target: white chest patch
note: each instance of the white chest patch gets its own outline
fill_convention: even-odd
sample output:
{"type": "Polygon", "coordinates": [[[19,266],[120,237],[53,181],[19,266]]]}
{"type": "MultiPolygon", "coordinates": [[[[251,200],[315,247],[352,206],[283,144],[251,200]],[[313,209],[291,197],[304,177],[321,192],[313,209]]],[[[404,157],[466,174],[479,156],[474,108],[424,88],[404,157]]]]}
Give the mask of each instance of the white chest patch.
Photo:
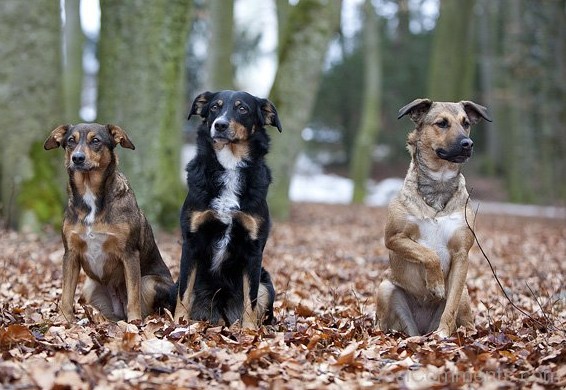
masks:
{"type": "Polygon", "coordinates": [[[108,259],[103,249],[104,244],[108,238],[109,233],[99,233],[91,232],[89,227],[89,231],[85,234],[81,235],[81,238],[86,242],[87,246],[85,254],[85,259],[88,263],[91,272],[100,279],[103,278],[104,272],[104,265],[108,259]]]}
{"type": "Polygon", "coordinates": [[[465,226],[465,222],[463,214],[460,212],[445,216],[436,218],[421,219],[411,218],[411,221],[419,226],[420,237],[417,241],[424,246],[433,250],[439,255],[443,272],[446,274],[449,271],[451,258],[448,248],[448,243],[458,228],[465,226]]]}
{"type": "Polygon", "coordinates": [[[230,170],[236,170],[238,166],[242,160],[238,157],[233,154],[231,148],[226,144],[222,149],[216,151],[216,155],[219,162],[225,169],[230,170]]]}
{"type": "Polygon", "coordinates": [[[95,219],[96,209],[96,198],[90,189],[88,186],[83,197],[83,201],[89,206],[90,210],[89,214],[85,217],[84,222],[84,223],[88,225],[92,225],[95,219]]]}
{"type": "Polygon", "coordinates": [[[211,270],[214,271],[218,270],[227,254],[227,250],[231,237],[233,214],[235,211],[239,210],[240,206],[239,201],[241,181],[239,168],[226,170],[221,177],[221,183],[222,189],[218,197],[214,198],[211,203],[210,207],[215,210],[218,217],[224,224],[228,225],[223,235],[218,241],[214,243],[211,270]]]}

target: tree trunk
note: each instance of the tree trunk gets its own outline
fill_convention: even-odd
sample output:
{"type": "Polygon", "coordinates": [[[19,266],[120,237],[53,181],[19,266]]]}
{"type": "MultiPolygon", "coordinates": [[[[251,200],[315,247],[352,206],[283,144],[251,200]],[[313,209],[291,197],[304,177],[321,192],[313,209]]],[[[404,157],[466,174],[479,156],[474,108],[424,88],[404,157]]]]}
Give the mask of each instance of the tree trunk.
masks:
{"type": "Polygon", "coordinates": [[[372,158],[372,153],[380,126],[381,112],[381,91],[382,87],[381,74],[380,35],[378,19],[370,0],[366,0],[364,7],[365,21],[363,34],[364,44],[364,93],[361,124],[355,140],[350,168],[350,176],[354,182],[353,203],[360,204],[364,202],[366,194],[366,187],[367,181],[371,174],[372,158]]]}
{"type": "Polygon", "coordinates": [[[234,5],[232,0],[209,0],[207,3],[211,34],[207,52],[208,53],[207,64],[208,78],[207,89],[211,91],[230,89],[234,89],[234,67],[232,61],[232,57],[234,50],[234,18],[233,13],[234,5]]]}
{"type": "Polygon", "coordinates": [[[98,121],[102,123],[115,123],[127,131],[136,147],[135,151],[121,151],[122,169],[129,178],[140,205],[150,220],[164,227],[177,226],[179,205],[185,195],[179,172],[182,137],[181,129],[187,110],[182,104],[184,100],[182,94],[185,45],[189,28],[190,0],[163,0],[148,2],[136,0],[101,0],[100,72],[99,76],[98,121]]]}
{"type": "Polygon", "coordinates": [[[473,11],[475,0],[440,0],[440,14],[434,35],[428,83],[429,97],[434,100],[455,101],[470,99],[473,88],[474,68],[473,55],[474,51],[473,28],[473,11]]]}
{"type": "Polygon", "coordinates": [[[6,224],[15,228],[26,225],[37,229],[40,223],[61,223],[63,205],[64,175],[60,174],[63,167],[62,154],[54,151],[50,153],[44,151],[42,146],[51,129],[63,122],[61,63],[61,23],[59,2],[50,0],[36,0],[31,7],[27,2],[19,0],[2,0],[0,4],[0,55],[2,62],[0,69],[0,133],[2,137],[1,170],[1,205],[0,212],[6,224]]]}
{"type": "Polygon", "coordinates": [[[80,118],[83,73],[82,60],[84,37],[81,27],[80,20],[80,0],[65,0],[65,21],[63,27],[64,49],[64,68],[63,74],[65,109],[65,117],[67,122],[77,123],[80,118]]]}
{"type": "Polygon", "coordinates": [[[301,132],[308,123],[319,83],[324,58],[331,38],[339,29],[341,1],[301,0],[290,11],[284,36],[279,38],[279,66],[270,96],[277,109],[283,125],[283,134],[277,134],[272,137],[273,143],[272,151],[268,157],[273,175],[273,184],[270,190],[269,201],[272,214],[277,218],[284,219],[288,217],[290,204],[289,197],[290,181],[296,159],[303,147],[301,132]]]}

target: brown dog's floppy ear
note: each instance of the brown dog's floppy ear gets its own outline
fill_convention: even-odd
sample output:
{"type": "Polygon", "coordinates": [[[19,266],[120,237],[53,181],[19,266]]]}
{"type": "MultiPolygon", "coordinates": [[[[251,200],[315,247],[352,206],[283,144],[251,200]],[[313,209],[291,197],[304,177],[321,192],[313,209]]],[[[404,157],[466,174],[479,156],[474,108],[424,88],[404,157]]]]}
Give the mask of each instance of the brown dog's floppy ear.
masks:
{"type": "Polygon", "coordinates": [[[467,115],[472,125],[478,123],[482,118],[490,122],[492,122],[491,118],[487,115],[487,108],[471,101],[461,101],[460,103],[462,104],[467,115]]]}
{"type": "Polygon", "coordinates": [[[190,119],[192,115],[198,115],[204,118],[208,115],[208,105],[212,97],[216,94],[209,91],[202,93],[196,97],[192,104],[190,112],[187,119],[190,119]]]}
{"type": "Polygon", "coordinates": [[[273,103],[267,99],[263,99],[259,98],[260,112],[262,119],[263,117],[264,124],[272,126],[277,128],[280,133],[282,132],[282,127],[275,107],[273,103]]]}
{"type": "Polygon", "coordinates": [[[61,125],[54,129],[44,143],[44,149],[47,150],[53,149],[61,146],[64,137],[68,130],[72,126],[69,124],[61,125]]]}
{"type": "Polygon", "coordinates": [[[135,148],[134,144],[130,140],[124,130],[118,126],[111,124],[106,125],[106,126],[110,134],[114,140],[116,145],[120,144],[124,148],[126,148],[134,150],[135,148]]]}
{"type": "Polygon", "coordinates": [[[432,100],[424,98],[426,99],[416,99],[399,110],[399,114],[397,118],[398,119],[408,114],[412,121],[418,124],[422,118],[429,110],[432,104],[432,100]]]}

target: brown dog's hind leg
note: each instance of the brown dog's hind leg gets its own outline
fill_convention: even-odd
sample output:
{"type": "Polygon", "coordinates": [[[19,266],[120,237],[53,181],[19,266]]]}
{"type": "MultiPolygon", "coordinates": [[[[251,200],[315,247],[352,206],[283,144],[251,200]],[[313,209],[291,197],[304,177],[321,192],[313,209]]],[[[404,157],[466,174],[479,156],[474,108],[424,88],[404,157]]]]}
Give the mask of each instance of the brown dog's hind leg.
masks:
{"type": "Polygon", "coordinates": [[[168,278],[157,275],[146,275],[141,278],[141,297],[142,317],[144,318],[150,314],[162,312],[162,309],[167,309],[171,311],[173,310],[168,298],[170,289],[173,287],[172,281],[168,278]]]}

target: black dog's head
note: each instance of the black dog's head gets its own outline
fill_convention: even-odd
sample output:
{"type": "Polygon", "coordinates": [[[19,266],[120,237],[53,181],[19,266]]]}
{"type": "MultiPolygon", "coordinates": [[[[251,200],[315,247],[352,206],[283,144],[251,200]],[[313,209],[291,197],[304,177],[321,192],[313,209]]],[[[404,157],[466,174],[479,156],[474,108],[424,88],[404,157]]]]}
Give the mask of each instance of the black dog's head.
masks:
{"type": "Polygon", "coordinates": [[[195,98],[188,119],[193,115],[198,115],[202,117],[211,137],[215,143],[223,145],[231,143],[235,144],[247,141],[254,133],[263,129],[266,124],[276,127],[281,132],[282,128],[274,105],[267,99],[259,98],[242,91],[225,90],[217,92],[204,92],[195,98]]]}
{"type": "Polygon", "coordinates": [[[116,145],[120,144],[123,148],[136,149],[123,129],[113,124],[104,125],[93,123],[82,123],[75,125],[62,125],[55,128],[47,139],[44,144],[44,148],[48,150],[56,148],[60,146],[64,148],[66,152],[65,157],[67,168],[76,171],[80,171],[103,170],[115,159],[113,151],[116,145]]]}

